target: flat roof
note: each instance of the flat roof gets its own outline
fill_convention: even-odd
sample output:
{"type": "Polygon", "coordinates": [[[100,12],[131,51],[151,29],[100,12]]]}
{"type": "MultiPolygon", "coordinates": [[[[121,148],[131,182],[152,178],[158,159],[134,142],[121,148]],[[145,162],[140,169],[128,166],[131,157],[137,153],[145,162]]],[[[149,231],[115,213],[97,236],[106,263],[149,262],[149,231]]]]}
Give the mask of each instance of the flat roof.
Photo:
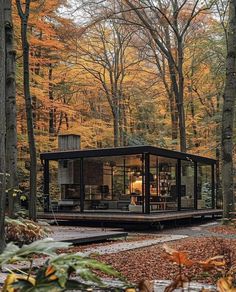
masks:
{"type": "Polygon", "coordinates": [[[178,159],[194,161],[195,162],[201,162],[211,164],[215,164],[216,160],[211,158],[180,152],[152,146],[145,145],[147,146],[131,146],[112,148],[85,149],[81,150],[72,150],[64,151],[46,152],[40,154],[40,160],[55,160],[68,159],[85,158],[92,157],[115,156],[122,156],[135,154],[139,154],[148,153],[152,155],[160,156],[178,159]]]}

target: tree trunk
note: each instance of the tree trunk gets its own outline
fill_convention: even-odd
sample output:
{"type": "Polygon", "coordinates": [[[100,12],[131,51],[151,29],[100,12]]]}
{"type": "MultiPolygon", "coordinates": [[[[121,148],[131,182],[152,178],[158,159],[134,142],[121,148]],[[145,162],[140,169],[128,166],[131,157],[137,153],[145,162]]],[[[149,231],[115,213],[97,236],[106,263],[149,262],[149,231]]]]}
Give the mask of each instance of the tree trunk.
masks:
{"type": "Polygon", "coordinates": [[[36,204],[37,182],[37,162],[35,142],[34,135],[33,118],[32,103],[32,99],[30,93],[30,85],[29,62],[29,45],[27,37],[28,19],[29,16],[30,0],[27,0],[25,6],[25,12],[23,12],[21,5],[20,0],[16,0],[17,7],[18,11],[21,21],[21,33],[23,56],[23,68],[24,72],[23,77],[23,82],[25,102],[27,122],[27,127],[28,139],[30,155],[30,181],[29,204],[29,216],[32,220],[36,220],[37,215],[36,214],[36,204]]]}
{"type": "Polygon", "coordinates": [[[128,127],[127,114],[125,103],[123,106],[123,121],[124,135],[123,133],[124,137],[124,146],[127,146],[128,142],[127,144],[128,127]]]}
{"type": "MultiPolygon", "coordinates": [[[[124,146],[124,122],[123,124],[124,120],[124,114],[123,101],[119,103],[119,140],[120,146],[124,146]]],[[[124,98],[120,97],[121,100],[124,98]]]]}
{"type": "Polygon", "coordinates": [[[234,199],[233,168],[233,136],[234,114],[234,110],[236,94],[236,78],[235,74],[236,66],[236,4],[234,0],[230,0],[229,5],[229,13],[228,36],[228,48],[226,60],[226,80],[225,85],[223,106],[222,121],[222,180],[223,202],[223,218],[230,218],[230,212],[234,211],[234,199]]]}
{"type": "MultiPolygon", "coordinates": [[[[195,118],[195,110],[193,94],[192,85],[193,72],[191,75],[191,80],[189,86],[188,84],[188,89],[190,104],[191,120],[192,120],[191,125],[192,123],[192,128],[194,139],[194,145],[195,147],[199,147],[199,144],[197,140],[197,126],[195,118]]],[[[191,145],[191,142],[188,144],[191,145]]]]}
{"type": "Polygon", "coordinates": [[[184,101],[184,85],[183,66],[183,47],[182,40],[179,39],[178,42],[178,80],[179,84],[177,100],[177,104],[179,116],[179,120],[180,140],[180,148],[182,152],[186,152],[187,151],[186,138],[185,116],[184,101]]]}
{"type": "Polygon", "coordinates": [[[0,74],[0,252],[2,252],[5,247],[5,209],[6,181],[5,148],[6,123],[5,116],[5,38],[4,15],[4,0],[0,0],[0,40],[1,38],[0,47],[0,69],[1,67],[0,74]]]}
{"type": "Polygon", "coordinates": [[[14,193],[14,189],[18,189],[17,164],[17,125],[16,102],[16,96],[15,67],[15,60],[16,52],[14,49],[14,35],[12,19],[12,5],[11,0],[4,0],[5,4],[5,30],[6,52],[6,112],[6,171],[9,175],[7,182],[8,196],[8,203],[9,201],[8,212],[10,217],[14,217],[14,204],[16,199],[13,195],[14,193]]]}
{"type": "MultiPolygon", "coordinates": [[[[55,135],[55,127],[54,116],[55,110],[54,112],[53,104],[50,108],[49,113],[49,137],[51,141],[55,135]]],[[[49,81],[49,90],[48,88],[49,99],[52,103],[53,101],[53,92],[52,75],[53,71],[52,64],[49,64],[49,73],[48,77],[49,81]]]]}
{"type": "Polygon", "coordinates": [[[119,145],[119,117],[118,110],[116,107],[115,112],[113,115],[113,123],[114,139],[114,147],[118,147],[119,145]]]}
{"type": "Polygon", "coordinates": [[[182,152],[186,152],[186,138],[185,119],[184,109],[183,92],[183,75],[181,78],[181,72],[179,72],[179,85],[177,81],[177,76],[174,63],[173,64],[172,60],[168,60],[169,69],[171,81],[172,82],[173,90],[176,102],[178,114],[179,129],[179,133],[180,149],[182,152]]]}
{"type": "Polygon", "coordinates": [[[178,138],[178,114],[176,106],[176,103],[173,94],[172,90],[170,91],[168,95],[169,99],[170,108],[171,118],[171,130],[172,140],[177,140],[178,138]]]}

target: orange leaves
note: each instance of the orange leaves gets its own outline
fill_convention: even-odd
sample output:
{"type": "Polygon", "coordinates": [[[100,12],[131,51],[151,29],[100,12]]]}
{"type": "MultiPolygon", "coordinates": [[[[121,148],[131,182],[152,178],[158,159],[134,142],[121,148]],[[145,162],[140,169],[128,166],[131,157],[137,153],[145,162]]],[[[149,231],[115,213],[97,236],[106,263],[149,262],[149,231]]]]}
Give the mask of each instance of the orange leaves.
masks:
{"type": "Polygon", "coordinates": [[[224,267],[226,263],[223,256],[216,256],[211,258],[210,258],[204,261],[198,261],[197,263],[206,271],[213,269],[218,269],[224,267]]]}
{"type": "Polygon", "coordinates": [[[179,265],[185,266],[189,267],[192,266],[194,262],[189,259],[188,258],[187,254],[183,252],[174,252],[171,256],[170,254],[170,259],[179,265]]]}
{"type": "Polygon", "coordinates": [[[220,278],[217,282],[217,291],[222,292],[236,292],[236,288],[234,287],[233,286],[233,279],[230,275],[229,277],[220,278]]]}
{"type": "Polygon", "coordinates": [[[183,266],[190,267],[195,264],[201,267],[203,270],[208,271],[214,269],[218,270],[224,267],[225,267],[226,263],[223,256],[217,256],[207,259],[204,261],[196,261],[190,260],[186,252],[181,252],[171,248],[165,244],[163,247],[165,251],[168,255],[168,258],[173,262],[179,265],[179,266],[183,266]]]}
{"type": "Polygon", "coordinates": [[[54,267],[52,266],[48,266],[45,272],[45,276],[47,277],[52,281],[57,280],[55,279],[59,279],[58,278],[55,274],[56,271],[54,267]]]}
{"type": "Polygon", "coordinates": [[[51,275],[55,272],[55,270],[53,266],[48,266],[45,272],[45,276],[47,277],[51,275]]]}
{"type": "MultiPolygon", "coordinates": [[[[187,253],[178,251],[173,249],[166,245],[163,245],[164,249],[167,254],[169,259],[175,263],[179,264],[179,272],[171,283],[167,288],[166,286],[165,292],[171,292],[178,288],[183,288],[185,284],[190,282],[190,280],[186,274],[185,275],[186,271],[183,272],[182,266],[188,267],[192,267],[190,266],[196,265],[201,268],[205,271],[216,270],[220,270],[226,266],[225,260],[223,256],[217,256],[209,258],[204,261],[196,261],[189,259],[187,253]]],[[[229,277],[220,278],[217,283],[217,291],[224,292],[236,292],[236,288],[233,287],[233,279],[230,275],[229,277]]]]}
{"type": "Polygon", "coordinates": [[[193,265],[194,263],[193,261],[189,259],[187,254],[184,252],[180,252],[171,248],[166,245],[163,245],[164,249],[168,255],[168,258],[172,261],[179,265],[180,266],[185,266],[189,267],[193,265]]]}

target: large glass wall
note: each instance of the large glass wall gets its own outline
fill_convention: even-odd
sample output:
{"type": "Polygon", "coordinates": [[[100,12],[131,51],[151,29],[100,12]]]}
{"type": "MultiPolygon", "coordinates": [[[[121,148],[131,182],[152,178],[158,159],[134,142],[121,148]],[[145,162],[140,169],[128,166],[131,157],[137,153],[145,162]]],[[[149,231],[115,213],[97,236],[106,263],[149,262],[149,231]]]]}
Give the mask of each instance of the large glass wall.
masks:
{"type": "Polygon", "coordinates": [[[84,210],[102,210],[125,211],[143,213],[143,202],[144,188],[143,179],[144,173],[143,168],[142,155],[132,155],[130,156],[122,156],[104,157],[88,158],[84,159],[83,169],[84,173],[84,185],[85,193],[84,210]]]}
{"type": "Polygon", "coordinates": [[[167,211],[177,210],[178,203],[178,199],[176,183],[177,165],[177,160],[169,158],[153,156],[151,154],[150,159],[150,211],[153,212],[169,210],[167,211]]]}
{"type": "MultiPolygon", "coordinates": [[[[83,158],[83,167],[84,211],[94,211],[98,210],[107,211],[143,213],[146,209],[145,202],[145,191],[150,193],[150,211],[154,212],[177,211],[179,206],[183,210],[189,210],[193,209],[197,206],[198,209],[212,208],[213,201],[212,198],[213,193],[212,188],[212,165],[201,163],[195,163],[189,160],[181,160],[179,165],[177,159],[150,155],[150,167],[149,172],[146,176],[149,177],[150,185],[145,185],[145,168],[144,154],[133,155],[105,157],[83,158]]],[[[61,200],[65,200],[64,204],[69,204],[68,201],[73,205],[74,209],[80,211],[80,193],[81,189],[80,185],[81,173],[80,174],[81,164],[80,159],[70,160],[59,160],[58,179],[61,191],[61,200]]]]}
{"type": "Polygon", "coordinates": [[[197,185],[197,189],[198,209],[212,208],[213,204],[212,199],[212,195],[214,190],[212,190],[212,166],[206,164],[198,163],[198,168],[197,185]]]}
{"type": "Polygon", "coordinates": [[[194,209],[194,162],[190,161],[186,161],[182,160],[181,163],[181,188],[180,186],[181,192],[181,209],[194,209]]]}

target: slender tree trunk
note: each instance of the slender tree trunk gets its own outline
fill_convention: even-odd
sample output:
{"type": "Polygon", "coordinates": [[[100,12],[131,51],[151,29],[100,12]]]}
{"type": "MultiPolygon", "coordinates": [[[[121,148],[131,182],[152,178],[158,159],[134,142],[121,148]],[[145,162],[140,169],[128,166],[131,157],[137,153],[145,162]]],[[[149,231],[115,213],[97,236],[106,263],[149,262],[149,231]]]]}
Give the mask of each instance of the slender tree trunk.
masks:
{"type": "Polygon", "coordinates": [[[233,164],[233,136],[234,116],[234,112],[236,93],[236,78],[235,74],[236,70],[236,4],[235,0],[229,0],[229,14],[228,37],[228,50],[226,60],[226,80],[225,85],[223,106],[222,121],[222,180],[223,202],[223,214],[224,218],[230,218],[230,212],[234,211],[234,203],[233,164]]]}
{"type": "Polygon", "coordinates": [[[60,114],[58,123],[58,127],[56,133],[56,135],[58,135],[61,129],[63,117],[63,113],[61,111],[60,114]]]}
{"type": "MultiPolygon", "coordinates": [[[[192,84],[192,80],[190,80],[191,84],[188,85],[188,90],[190,102],[190,107],[191,115],[192,123],[191,121],[194,138],[194,145],[195,147],[199,147],[199,144],[197,140],[197,125],[195,119],[195,111],[193,95],[192,84]]],[[[191,78],[193,77],[193,74],[191,74],[191,78]]]]}
{"type": "Polygon", "coordinates": [[[5,107],[5,38],[4,15],[4,0],[0,0],[0,57],[0,252],[2,252],[5,246],[5,207],[6,185],[6,175],[5,154],[5,140],[6,130],[5,107]]]}
{"type": "Polygon", "coordinates": [[[178,138],[178,115],[177,111],[176,104],[173,94],[172,89],[171,92],[168,94],[170,107],[171,119],[171,128],[172,140],[177,140],[178,138]]]}
{"type": "Polygon", "coordinates": [[[66,129],[69,130],[69,119],[67,113],[65,113],[65,117],[66,129]]]}
{"type": "Polygon", "coordinates": [[[118,110],[116,107],[115,112],[113,115],[113,123],[114,139],[114,147],[118,147],[119,145],[119,117],[118,110]]]}
{"type": "Polygon", "coordinates": [[[186,152],[187,151],[186,138],[186,133],[185,118],[184,99],[184,84],[183,65],[183,47],[182,40],[178,40],[178,80],[179,84],[177,100],[178,105],[179,119],[180,139],[180,148],[182,152],[186,152]]]}
{"type": "Polygon", "coordinates": [[[177,80],[177,76],[174,63],[170,60],[168,60],[170,75],[171,80],[173,88],[173,90],[176,102],[178,114],[179,130],[180,149],[182,152],[186,152],[186,137],[185,118],[184,108],[183,91],[183,77],[181,73],[179,72],[180,79],[179,80],[179,86],[177,80]]]}
{"type": "Polygon", "coordinates": [[[17,7],[18,11],[21,21],[21,33],[23,56],[23,67],[24,73],[23,75],[24,79],[23,84],[26,110],[27,122],[27,127],[28,139],[30,155],[30,181],[29,204],[29,216],[32,220],[36,220],[37,215],[36,212],[36,203],[37,181],[37,164],[36,149],[34,135],[33,117],[32,104],[32,99],[30,93],[30,86],[29,63],[29,45],[27,37],[27,33],[28,21],[30,5],[31,0],[26,0],[25,7],[25,12],[23,12],[20,0],[16,0],[17,7]]]}
{"type": "Polygon", "coordinates": [[[192,123],[192,127],[194,138],[194,145],[195,147],[199,147],[199,145],[197,139],[197,125],[195,119],[195,109],[193,99],[193,97],[191,93],[190,102],[190,108],[192,121],[191,125],[192,123]]]}
{"type": "Polygon", "coordinates": [[[124,133],[124,146],[127,146],[127,142],[128,128],[127,113],[125,103],[123,106],[123,117],[124,133]]]}
{"type": "Polygon", "coordinates": [[[16,94],[15,69],[15,60],[16,52],[14,49],[14,35],[12,19],[12,4],[11,0],[5,0],[5,28],[6,50],[6,170],[9,175],[7,182],[8,196],[8,203],[9,201],[8,212],[10,217],[14,217],[14,204],[16,199],[13,195],[14,189],[18,189],[17,164],[17,133],[16,94]]]}
{"type": "Polygon", "coordinates": [[[119,102],[119,140],[120,146],[124,146],[124,123],[123,125],[124,117],[124,112],[122,98],[120,98],[121,102],[120,104],[119,102]]]}
{"type": "MultiPolygon", "coordinates": [[[[53,104],[50,108],[49,113],[49,138],[52,140],[55,134],[55,128],[54,115],[54,111],[53,104]]],[[[53,90],[52,77],[53,71],[52,64],[50,64],[49,67],[49,73],[48,77],[49,81],[49,90],[48,88],[49,99],[52,103],[53,101],[53,90]]]]}

